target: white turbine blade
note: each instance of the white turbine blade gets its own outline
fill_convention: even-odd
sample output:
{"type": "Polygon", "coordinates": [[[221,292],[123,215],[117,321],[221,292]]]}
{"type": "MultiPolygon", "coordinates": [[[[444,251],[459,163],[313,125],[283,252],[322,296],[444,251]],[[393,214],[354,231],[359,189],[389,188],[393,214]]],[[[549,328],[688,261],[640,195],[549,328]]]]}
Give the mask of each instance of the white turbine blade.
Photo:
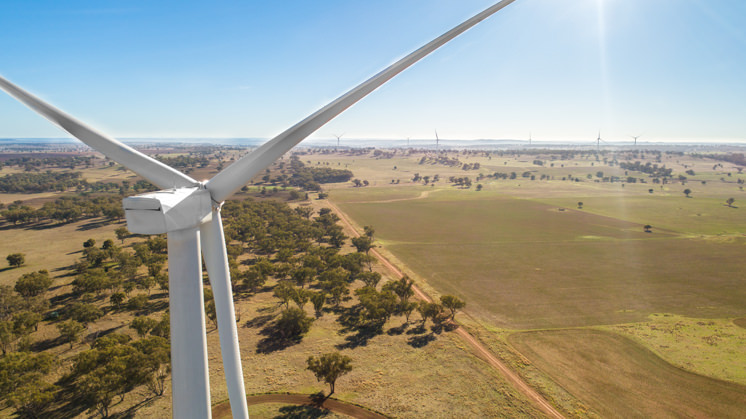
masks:
{"type": "Polygon", "coordinates": [[[208,370],[205,319],[199,236],[199,230],[194,228],[168,232],[169,278],[170,328],[171,340],[172,390],[172,417],[177,418],[211,418],[210,390],[208,370]]]}
{"type": "Polygon", "coordinates": [[[232,414],[234,419],[249,418],[245,391],[235,316],[231,282],[222,223],[219,210],[213,210],[211,221],[200,225],[202,249],[214,298],[217,317],[219,336],[225,374],[232,414]]]}
{"type": "Polygon", "coordinates": [[[516,0],[503,0],[471,18],[390,66],[308,117],[261,146],[253,152],[231,165],[211,179],[207,184],[213,198],[217,202],[223,201],[247,183],[252,177],[265,168],[309,135],[396,75],[454,38],[516,0]]]}
{"type": "Polygon", "coordinates": [[[104,134],[97,131],[22,89],[0,76],[0,88],[10,95],[89,146],[140,175],[160,188],[164,189],[168,188],[193,186],[198,183],[186,175],[137,151],[126,145],[104,134]]]}

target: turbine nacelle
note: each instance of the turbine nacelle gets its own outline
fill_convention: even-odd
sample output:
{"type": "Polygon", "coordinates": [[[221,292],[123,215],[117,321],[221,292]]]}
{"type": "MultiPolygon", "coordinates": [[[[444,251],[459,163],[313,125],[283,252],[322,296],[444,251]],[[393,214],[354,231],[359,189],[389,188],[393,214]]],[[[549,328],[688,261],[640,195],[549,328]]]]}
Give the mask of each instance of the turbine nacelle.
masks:
{"type": "Polygon", "coordinates": [[[196,187],[175,188],[128,197],[123,199],[123,205],[128,228],[130,232],[138,234],[160,234],[185,229],[198,227],[203,223],[210,221],[212,210],[212,199],[210,193],[201,185],[196,187]]]}

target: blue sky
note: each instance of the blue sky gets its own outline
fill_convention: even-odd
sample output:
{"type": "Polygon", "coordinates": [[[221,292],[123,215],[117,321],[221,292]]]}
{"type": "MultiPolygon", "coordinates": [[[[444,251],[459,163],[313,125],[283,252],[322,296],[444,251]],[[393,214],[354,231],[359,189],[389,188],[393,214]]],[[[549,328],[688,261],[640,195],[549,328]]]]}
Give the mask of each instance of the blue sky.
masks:
{"type": "MultiPolygon", "coordinates": [[[[116,137],[272,137],[394,61],[493,3],[487,0],[379,0],[368,2],[333,0],[241,1],[46,1],[4,0],[0,17],[0,74],[88,123],[116,137]]],[[[443,139],[526,139],[531,131],[534,140],[595,140],[599,129],[606,140],[619,141],[642,133],[642,140],[746,141],[746,1],[740,0],[519,0],[415,65],[317,132],[315,138],[331,138],[335,132],[349,138],[432,138],[435,128],[443,139]]],[[[0,137],[61,137],[65,134],[4,94],[0,96],[0,137]]]]}

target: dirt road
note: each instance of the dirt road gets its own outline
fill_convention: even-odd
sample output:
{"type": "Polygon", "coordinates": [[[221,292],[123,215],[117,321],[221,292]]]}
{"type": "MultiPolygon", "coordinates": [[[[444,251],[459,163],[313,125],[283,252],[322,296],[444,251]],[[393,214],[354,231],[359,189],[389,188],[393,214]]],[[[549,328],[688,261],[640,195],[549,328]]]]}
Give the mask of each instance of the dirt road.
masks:
{"type": "MultiPolygon", "coordinates": [[[[526,383],[523,379],[510,369],[501,361],[496,357],[483,345],[462,327],[460,327],[455,330],[458,336],[462,338],[472,349],[474,353],[494,368],[498,370],[502,375],[549,417],[556,418],[563,418],[564,416],[558,411],[542,396],[526,383]]],[[[332,210],[338,215],[351,235],[356,237],[361,235],[342,211],[332,203],[327,201],[332,210]]],[[[398,278],[401,278],[404,274],[375,249],[371,249],[371,253],[398,278]]],[[[413,289],[417,297],[425,301],[432,302],[431,298],[415,285],[413,289]]]]}
{"type": "MultiPolygon", "coordinates": [[[[360,419],[384,419],[387,417],[360,407],[333,399],[327,399],[320,405],[315,402],[310,395],[292,394],[264,394],[260,395],[247,396],[247,403],[249,406],[267,403],[276,403],[318,407],[320,409],[325,409],[337,413],[360,419]]],[[[215,419],[231,418],[230,402],[225,401],[212,407],[212,414],[215,419]]]]}

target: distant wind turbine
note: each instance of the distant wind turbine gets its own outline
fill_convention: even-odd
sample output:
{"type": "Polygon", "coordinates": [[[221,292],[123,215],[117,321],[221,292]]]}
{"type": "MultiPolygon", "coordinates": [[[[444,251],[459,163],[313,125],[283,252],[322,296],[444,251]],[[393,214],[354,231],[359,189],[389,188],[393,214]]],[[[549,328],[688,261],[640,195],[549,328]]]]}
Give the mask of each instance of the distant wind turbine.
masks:
{"type": "Polygon", "coordinates": [[[340,145],[340,140],[343,135],[345,135],[344,133],[340,135],[334,134],[332,134],[333,136],[337,138],[337,147],[341,146],[340,145]]]}
{"type": "Polygon", "coordinates": [[[436,142],[436,147],[435,152],[436,150],[436,155],[438,154],[439,144],[439,139],[438,135],[437,130],[435,130],[436,142]]]}
{"type": "Polygon", "coordinates": [[[224,233],[220,213],[223,202],[251,179],[305,138],[361,99],[407,68],[478,23],[515,1],[503,0],[493,5],[403,58],[243,157],[207,181],[198,181],[92,128],[0,77],[0,88],[84,143],[131,170],[159,187],[160,191],[124,198],[123,203],[129,231],[139,234],[168,234],[170,320],[171,326],[172,397],[172,416],[176,418],[211,418],[211,410],[202,279],[202,255],[205,261],[215,300],[221,351],[233,418],[247,418],[248,414],[224,233]]]}
{"type": "Polygon", "coordinates": [[[640,135],[636,136],[629,136],[634,139],[634,144],[636,147],[637,139],[641,137],[643,135],[640,135]]]}

